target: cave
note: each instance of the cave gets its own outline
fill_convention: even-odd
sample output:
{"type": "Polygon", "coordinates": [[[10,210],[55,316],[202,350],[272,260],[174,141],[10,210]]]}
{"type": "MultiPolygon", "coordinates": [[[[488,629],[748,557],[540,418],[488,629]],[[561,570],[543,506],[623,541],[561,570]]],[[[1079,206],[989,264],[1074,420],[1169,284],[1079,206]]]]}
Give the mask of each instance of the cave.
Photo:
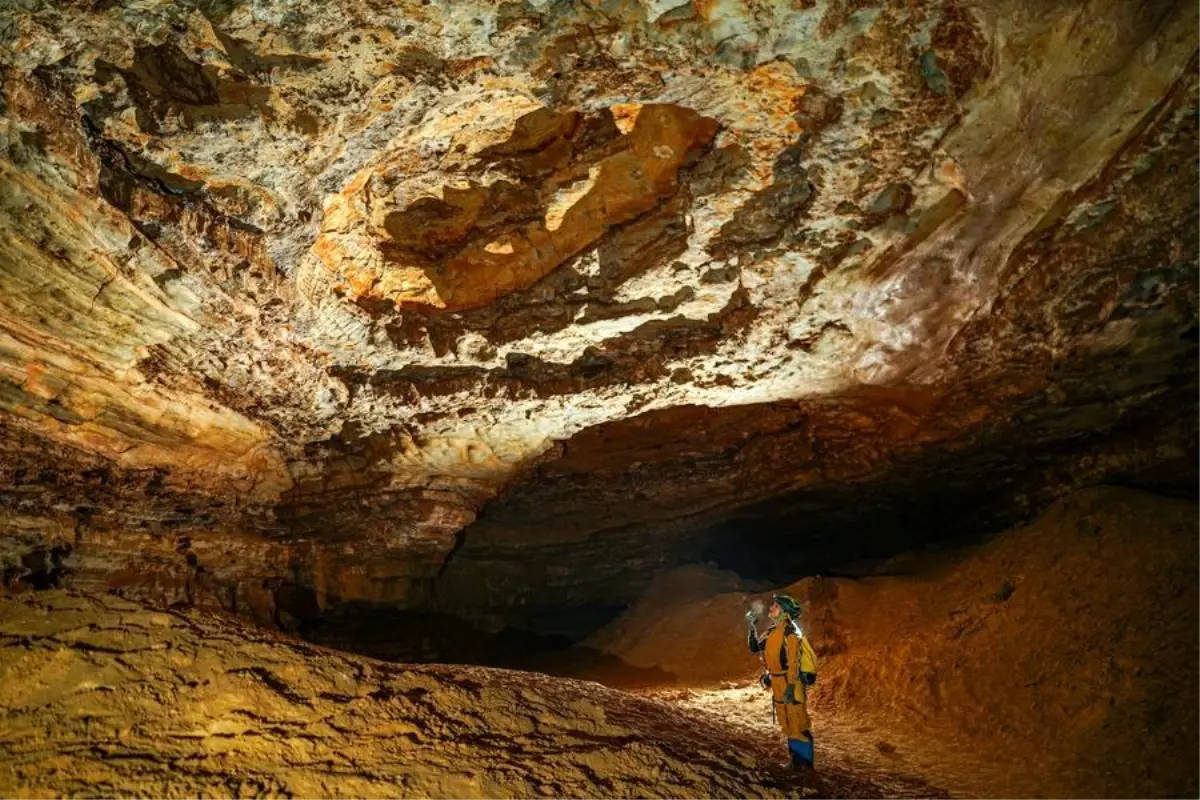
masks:
{"type": "Polygon", "coordinates": [[[1193,797],[1200,795],[1200,325],[1200,63],[1195,2],[747,0],[79,0],[7,4],[0,17],[0,791],[14,797],[1193,797]],[[773,673],[771,635],[814,654],[773,673]],[[797,768],[795,740],[811,744],[813,764],[797,768]],[[799,708],[812,731],[784,733],[799,708]]]}

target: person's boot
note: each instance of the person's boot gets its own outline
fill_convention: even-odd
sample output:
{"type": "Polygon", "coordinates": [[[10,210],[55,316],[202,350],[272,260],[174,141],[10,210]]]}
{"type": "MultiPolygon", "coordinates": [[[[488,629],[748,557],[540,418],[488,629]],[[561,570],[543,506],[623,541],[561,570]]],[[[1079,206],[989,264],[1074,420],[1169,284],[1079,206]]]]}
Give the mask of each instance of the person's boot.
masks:
{"type": "Polygon", "coordinates": [[[792,770],[801,771],[810,771],[814,770],[814,766],[812,762],[810,762],[793,751],[791,754],[790,766],[792,770]]]}
{"type": "Polygon", "coordinates": [[[814,770],[813,757],[814,753],[810,732],[804,731],[809,739],[789,739],[788,743],[790,758],[790,765],[793,770],[814,770]]]}

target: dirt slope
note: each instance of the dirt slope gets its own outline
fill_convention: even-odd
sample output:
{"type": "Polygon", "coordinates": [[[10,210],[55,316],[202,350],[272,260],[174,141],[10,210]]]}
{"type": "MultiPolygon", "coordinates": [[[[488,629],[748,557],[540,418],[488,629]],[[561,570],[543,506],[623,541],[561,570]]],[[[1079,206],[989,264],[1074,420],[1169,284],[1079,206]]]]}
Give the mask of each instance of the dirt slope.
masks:
{"type": "MultiPolygon", "coordinates": [[[[790,588],[810,611],[804,624],[822,659],[821,679],[812,702],[818,730],[823,724],[879,738],[888,754],[950,789],[986,796],[1197,796],[1198,728],[1197,504],[1104,486],[1068,496],[1033,523],[966,550],[912,556],[887,565],[886,573],[860,580],[811,578],[790,588]]],[[[729,592],[700,600],[680,592],[678,605],[659,594],[596,638],[611,652],[641,667],[657,666],[694,685],[710,685],[719,678],[744,679],[757,669],[734,629],[748,596],[729,592]]]]}
{"type": "Polygon", "coordinates": [[[683,684],[696,687],[747,677],[759,664],[745,649],[745,615],[752,602],[737,574],[701,565],[689,565],[668,572],[656,579],[638,603],[587,641],[588,646],[616,656],[632,667],[661,669],[683,684]]]}

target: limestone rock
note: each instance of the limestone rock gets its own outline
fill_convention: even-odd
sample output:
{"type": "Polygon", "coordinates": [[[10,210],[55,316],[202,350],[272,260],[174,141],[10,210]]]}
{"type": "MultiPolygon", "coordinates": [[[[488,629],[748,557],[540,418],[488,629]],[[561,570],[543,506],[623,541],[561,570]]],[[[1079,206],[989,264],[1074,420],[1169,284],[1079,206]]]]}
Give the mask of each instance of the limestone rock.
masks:
{"type": "Polygon", "coordinates": [[[1196,9],[1194,3],[1045,5],[1027,0],[935,0],[870,7],[834,0],[505,2],[34,2],[0,10],[0,502],[6,582],[18,588],[65,581],[224,608],[283,625],[346,599],[446,609],[499,623],[559,628],[554,608],[632,600],[656,570],[693,557],[737,515],[806,506],[811,530],[838,530],[849,507],[889,516],[907,499],[956,494],[964,506],[1000,502],[1023,514],[1072,487],[1113,477],[1194,489],[1196,457],[1196,9]]]}

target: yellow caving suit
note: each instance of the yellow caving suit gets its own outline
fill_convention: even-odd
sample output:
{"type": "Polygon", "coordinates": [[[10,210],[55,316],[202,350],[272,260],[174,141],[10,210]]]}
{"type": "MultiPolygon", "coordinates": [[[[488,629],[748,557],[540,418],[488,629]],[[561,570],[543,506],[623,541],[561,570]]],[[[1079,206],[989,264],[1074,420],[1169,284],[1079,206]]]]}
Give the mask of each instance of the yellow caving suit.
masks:
{"type": "Polygon", "coordinates": [[[776,715],[782,730],[787,738],[793,765],[810,767],[814,764],[813,741],[810,718],[807,709],[807,686],[816,681],[816,655],[807,637],[798,635],[790,620],[784,619],[775,624],[760,639],[752,628],[748,641],[751,651],[763,653],[770,679],[770,684],[776,715]]]}

